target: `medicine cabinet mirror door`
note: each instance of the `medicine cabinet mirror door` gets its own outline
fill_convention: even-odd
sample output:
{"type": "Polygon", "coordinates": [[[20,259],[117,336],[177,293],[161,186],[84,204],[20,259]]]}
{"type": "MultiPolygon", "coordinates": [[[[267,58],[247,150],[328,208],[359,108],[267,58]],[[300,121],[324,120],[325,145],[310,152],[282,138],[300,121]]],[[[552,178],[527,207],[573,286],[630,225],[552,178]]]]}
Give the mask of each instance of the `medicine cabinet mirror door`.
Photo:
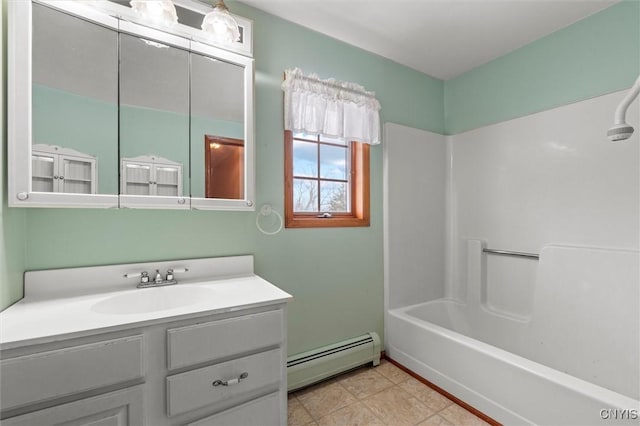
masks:
{"type": "Polygon", "coordinates": [[[253,210],[254,190],[253,100],[253,60],[236,54],[232,54],[194,41],[191,46],[191,83],[190,94],[191,116],[190,136],[191,142],[190,162],[191,168],[191,202],[193,208],[204,209],[253,210]]]}
{"type": "Polygon", "coordinates": [[[189,56],[188,45],[178,46],[182,41],[153,30],[137,28],[137,24],[123,23],[135,30],[148,32],[149,37],[120,33],[120,207],[145,208],[189,208],[189,56]]]}
{"type": "MultiPolygon", "coordinates": [[[[45,206],[118,207],[118,130],[118,45],[117,20],[107,16],[91,16],[99,20],[100,25],[78,18],[68,11],[37,3],[15,1],[8,4],[12,24],[9,36],[9,141],[9,203],[13,206],[45,206]]],[[[71,12],[79,6],[70,4],[71,12]]]]}
{"type": "MultiPolygon", "coordinates": [[[[50,0],[17,1],[9,1],[8,62],[9,205],[24,207],[104,207],[237,210],[254,210],[253,59],[194,40],[203,38],[202,31],[179,23],[165,30],[137,24],[130,7],[110,2],[85,2],[50,0]]],[[[201,3],[180,0],[181,4],[195,7],[200,14],[210,9],[201,3]]]]}

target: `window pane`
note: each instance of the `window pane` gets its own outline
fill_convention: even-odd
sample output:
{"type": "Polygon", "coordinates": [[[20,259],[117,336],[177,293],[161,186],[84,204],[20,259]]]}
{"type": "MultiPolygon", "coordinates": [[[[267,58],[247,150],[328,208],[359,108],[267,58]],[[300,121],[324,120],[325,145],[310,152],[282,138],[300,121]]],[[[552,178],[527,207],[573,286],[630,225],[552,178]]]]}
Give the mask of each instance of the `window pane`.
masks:
{"type": "Polygon", "coordinates": [[[316,177],[318,176],[317,155],[317,149],[318,145],[315,143],[304,142],[298,141],[294,141],[293,146],[293,170],[294,176],[316,177]]]}
{"type": "Polygon", "coordinates": [[[320,203],[321,201],[320,212],[349,212],[348,193],[348,184],[346,183],[321,181],[321,196],[320,203]]]}
{"type": "Polygon", "coordinates": [[[345,148],[327,145],[320,145],[320,177],[323,178],[347,180],[347,149],[345,148]]]}
{"type": "Polygon", "coordinates": [[[316,212],[318,208],[318,188],[317,181],[305,179],[294,179],[293,186],[293,194],[294,212],[316,212]]]}

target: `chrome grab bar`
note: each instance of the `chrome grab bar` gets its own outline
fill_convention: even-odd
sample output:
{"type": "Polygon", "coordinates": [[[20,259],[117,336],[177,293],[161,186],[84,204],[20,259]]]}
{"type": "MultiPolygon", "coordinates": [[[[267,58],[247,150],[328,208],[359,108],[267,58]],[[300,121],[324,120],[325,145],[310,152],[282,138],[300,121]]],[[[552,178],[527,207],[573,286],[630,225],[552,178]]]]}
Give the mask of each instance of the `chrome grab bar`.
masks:
{"type": "Polygon", "coordinates": [[[539,259],[539,254],[512,251],[502,250],[498,250],[486,248],[483,248],[482,252],[486,253],[502,255],[518,257],[530,258],[535,259],[539,259]]]}

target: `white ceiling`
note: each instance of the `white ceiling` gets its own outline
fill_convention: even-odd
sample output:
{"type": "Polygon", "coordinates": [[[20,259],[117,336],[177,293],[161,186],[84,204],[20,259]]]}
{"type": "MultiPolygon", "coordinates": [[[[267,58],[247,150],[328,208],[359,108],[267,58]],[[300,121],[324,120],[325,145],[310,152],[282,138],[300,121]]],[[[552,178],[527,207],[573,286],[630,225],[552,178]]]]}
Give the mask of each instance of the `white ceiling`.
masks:
{"type": "Polygon", "coordinates": [[[400,63],[437,78],[447,80],[494,59],[614,4],[620,0],[239,0],[242,2],[272,14],[400,63]]]}

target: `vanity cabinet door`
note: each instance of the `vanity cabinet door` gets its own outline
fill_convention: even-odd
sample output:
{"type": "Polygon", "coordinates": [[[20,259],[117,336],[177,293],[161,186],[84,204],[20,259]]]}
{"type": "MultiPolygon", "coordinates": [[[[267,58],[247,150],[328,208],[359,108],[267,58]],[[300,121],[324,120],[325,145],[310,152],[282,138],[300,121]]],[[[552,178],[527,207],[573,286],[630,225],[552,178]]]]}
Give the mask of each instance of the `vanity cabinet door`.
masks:
{"type": "Polygon", "coordinates": [[[143,405],[143,392],[142,385],[102,395],[73,402],[2,420],[2,426],[28,426],[51,425],[98,426],[139,426],[144,424],[143,405]]]}

